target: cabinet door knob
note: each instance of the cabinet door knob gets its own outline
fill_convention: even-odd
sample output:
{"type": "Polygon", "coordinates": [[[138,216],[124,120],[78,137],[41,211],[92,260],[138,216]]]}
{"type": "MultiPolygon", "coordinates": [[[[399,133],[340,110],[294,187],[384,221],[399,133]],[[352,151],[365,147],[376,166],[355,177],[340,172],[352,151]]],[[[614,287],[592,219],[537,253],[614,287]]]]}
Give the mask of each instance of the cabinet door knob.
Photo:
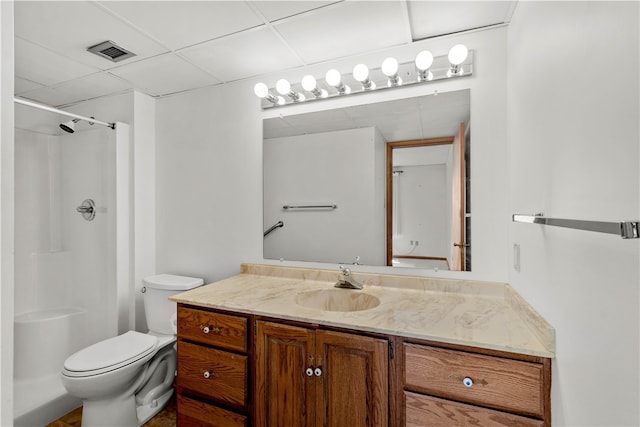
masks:
{"type": "Polygon", "coordinates": [[[201,325],[200,328],[202,329],[203,333],[207,334],[212,333],[210,332],[216,333],[220,332],[220,328],[216,327],[201,325]]]}
{"type": "Polygon", "coordinates": [[[471,378],[467,377],[464,377],[462,381],[464,386],[467,387],[472,387],[473,385],[473,380],[471,378]]]}
{"type": "Polygon", "coordinates": [[[318,377],[322,375],[322,371],[321,368],[316,368],[314,372],[314,374],[318,377]]]}
{"type": "Polygon", "coordinates": [[[312,368],[307,368],[306,371],[306,375],[310,377],[313,376],[314,372],[312,368]]]}
{"type": "Polygon", "coordinates": [[[206,379],[210,378],[211,375],[209,371],[205,371],[203,374],[203,377],[206,379]]]}

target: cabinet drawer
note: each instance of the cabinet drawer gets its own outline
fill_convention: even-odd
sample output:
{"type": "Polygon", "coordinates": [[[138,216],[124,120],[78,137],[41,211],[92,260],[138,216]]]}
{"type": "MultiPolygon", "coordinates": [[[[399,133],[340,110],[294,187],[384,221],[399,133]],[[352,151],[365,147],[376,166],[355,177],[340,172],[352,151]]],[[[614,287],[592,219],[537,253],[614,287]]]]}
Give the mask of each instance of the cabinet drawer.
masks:
{"type": "Polygon", "coordinates": [[[179,386],[193,391],[219,402],[242,407],[246,406],[248,361],[247,356],[235,354],[182,341],[178,341],[178,371],[177,382],[179,386]]]}
{"type": "Polygon", "coordinates": [[[459,427],[473,426],[482,427],[544,427],[543,421],[474,406],[408,392],[404,392],[406,420],[406,427],[442,426],[459,427]]]}
{"type": "Polygon", "coordinates": [[[247,418],[239,414],[179,395],[177,399],[177,425],[183,426],[214,427],[244,427],[248,426],[247,418]]]}
{"type": "Polygon", "coordinates": [[[460,401],[542,418],[544,414],[543,366],[540,364],[439,348],[410,344],[404,344],[405,362],[405,387],[411,390],[460,401]],[[470,386],[466,386],[463,381],[467,377],[474,383],[470,386]]]}
{"type": "Polygon", "coordinates": [[[235,351],[243,352],[247,352],[247,319],[243,317],[229,315],[182,307],[178,309],[178,334],[181,339],[191,340],[235,351]]]}

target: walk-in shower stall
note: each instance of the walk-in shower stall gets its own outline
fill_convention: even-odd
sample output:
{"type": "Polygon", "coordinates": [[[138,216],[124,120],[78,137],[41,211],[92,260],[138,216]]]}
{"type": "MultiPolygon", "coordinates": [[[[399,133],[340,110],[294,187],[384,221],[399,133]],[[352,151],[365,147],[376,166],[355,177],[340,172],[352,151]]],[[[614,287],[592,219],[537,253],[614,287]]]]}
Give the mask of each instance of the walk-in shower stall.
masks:
{"type": "Polygon", "coordinates": [[[58,113],[16,104],[15,153],[15,281],[14,358],[14,409],[15,425],[42,425],[82,404],[66,394],[60,379],[60,373],[64,360],[75,351],[90,344],[118,334],[128,311],[128,173],[120,174],[119,170],[128,171],[128,141],[128,125],[119,123],[111,127],[66,118],[58,113]],[[66,122],[75,129],[73,133],[59,127],[66,122]]]}

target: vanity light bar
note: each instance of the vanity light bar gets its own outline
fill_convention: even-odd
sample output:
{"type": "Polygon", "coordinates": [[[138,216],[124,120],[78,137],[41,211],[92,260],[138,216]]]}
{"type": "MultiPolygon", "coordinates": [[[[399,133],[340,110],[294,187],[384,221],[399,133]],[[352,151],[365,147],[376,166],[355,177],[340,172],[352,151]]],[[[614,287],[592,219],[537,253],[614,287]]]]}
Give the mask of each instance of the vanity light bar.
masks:
{"type": "Polygon", "coordinates": [[[371,69],[364,64],[356,64],[352,73],[341,74],[337,69],[330,69],[322,79],[309,75],[304,76],[299,83],[290,83],[284,79],[279,79],[275,87],[270,89],[265,83],[260,82],[255,85],[254,92],[262,101],[261,105],[263,109],[342,96],[426,83],[447,79],[471,76],[473,72],[473,52],[468,50],[466,46],[458,44],[452,47],[448,55],[435,57],[426,49],[417,54],[415,60],[410,62],[400,63],[393,57],[386,58],[380,67],[371,69]]]}

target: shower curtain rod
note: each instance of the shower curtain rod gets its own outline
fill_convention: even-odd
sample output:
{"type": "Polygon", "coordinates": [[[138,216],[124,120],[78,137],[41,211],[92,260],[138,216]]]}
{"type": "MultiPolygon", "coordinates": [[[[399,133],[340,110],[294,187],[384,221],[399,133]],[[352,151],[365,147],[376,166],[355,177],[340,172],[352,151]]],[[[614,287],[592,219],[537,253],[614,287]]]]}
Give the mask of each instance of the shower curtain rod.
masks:
{"type": "Polygon", "coordinates": [[[14,97],[14,102],[20,104],[31,107],[43,110],[52,112],[74,118],[105,126],[115,130],[115,123],[109,123],[98,120],[92,118],[79,115],[45,105],[37,103],[14,97]]]}

